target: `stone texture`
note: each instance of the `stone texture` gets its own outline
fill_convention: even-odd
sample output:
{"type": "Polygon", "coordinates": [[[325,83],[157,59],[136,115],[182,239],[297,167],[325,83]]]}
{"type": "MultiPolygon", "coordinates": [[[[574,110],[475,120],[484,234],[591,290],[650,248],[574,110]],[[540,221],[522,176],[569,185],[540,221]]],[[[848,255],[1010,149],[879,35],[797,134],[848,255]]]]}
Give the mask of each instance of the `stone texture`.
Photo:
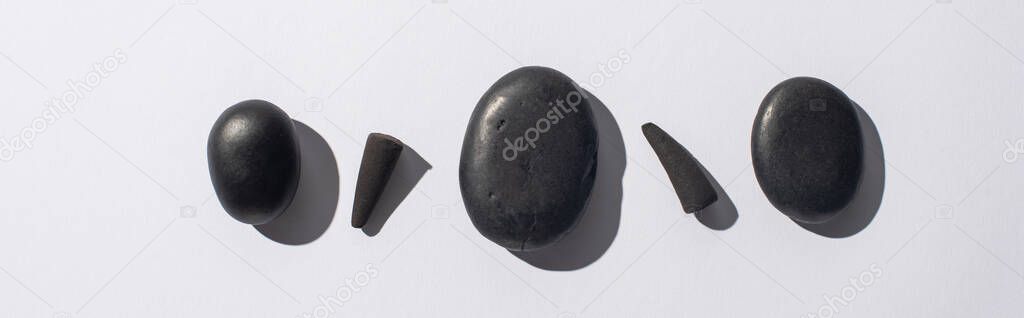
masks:
{"type": "Polygon", "coordinates": [[[715,202],[718,198],[717,193],[705,174],[699,162],[691,155],[689,151],[659,127],[651,122],[642,126],[643,133],[655,152],[668,175],[671,183],[686,213],[691,213],[701,210],[715,202]]]}
{"type": "Polygon", "coordinates": [[[471,221],[482,235],[508,250],[525,251],[540,249],[556,242],[573,229],[581,217],[593,187],[597,163],[598,137],[590,103],[583,92],[565,75],[553,69],[533,66],[517,69],[499,79],[480,99],[470,119],[463,143],[459,173],[462,197],[471,221]]]}
{"type": "Polygon", "coordinates": [[[853,199],[862,176],[864,139],[860,128],[856,105],[839,89],[819,78],[799,77],[784,81],[771,90],[764,99],[754,121],[751,142],[751,148],[754,171],[761,188],[771,203],[779,210],[791,218],[804,223],[823,223],[832,218],[853,199]]]}
{"type": "Polygon", "coordinates": [[[376,133],[371,133],[367,138],[358,176],[353,204],[351,223],[354,228],[362,228],[369,219],[395,168],[404,146],[398,139],[384,134],[376,133]]]}
{"type": "Polygon", "coordinates": [[[271,103],[260,100],[247,100],[239,103],[225,110],[215,123],[210,133],[207,146],[208,164],[214,189],[221,204],[232,217],[241,222],[256,225],[268,223],[276,218],[290,205],[296,190],[300,174],[300,151],[293,122],[285,112],[271,103]]]}

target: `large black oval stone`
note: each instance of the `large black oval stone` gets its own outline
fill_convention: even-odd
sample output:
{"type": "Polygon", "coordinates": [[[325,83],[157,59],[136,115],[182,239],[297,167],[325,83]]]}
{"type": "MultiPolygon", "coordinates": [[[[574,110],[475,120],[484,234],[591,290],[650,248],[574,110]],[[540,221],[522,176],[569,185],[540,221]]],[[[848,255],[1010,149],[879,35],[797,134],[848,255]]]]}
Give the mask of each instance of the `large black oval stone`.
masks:
{"type": "Polygon", "coordinates": [[[488,239],[510,250],[534,250],[553,244],[571,230],[580,219],[593,186],[597,162],[597,136],[591,106],[584,94],[567,76],[553,69],[533,66],[517,69],[500,78],[480,99],[471,117],[463,143],[459,173],[462,196],[472,223],[488,239]]]}
{"type": "Polygon", "coordinates": [[[754,120],[751,145],[753,166],[757,180],[770,202],[780,211],[799,222],[810,223],[822,223],[832,218],[852,200],[859,184],[863,167],[863,139],[855,104],[839,89],[819,78],[799,77],[784,81],[772,89],[764,99],[754,120]]]}
{"type": "Polygon", "coordinates": [[[298,184],[300,168],[300,151],[293,122],[286,113],[271,103],[260,100],[247,100],[230,107],[218,118],[210,133],[208,141],[208,164],[215,191],[222,205],[231,216],[244,223],[257,225],[269,222],[277,217],[290,205],[298,184]]]}

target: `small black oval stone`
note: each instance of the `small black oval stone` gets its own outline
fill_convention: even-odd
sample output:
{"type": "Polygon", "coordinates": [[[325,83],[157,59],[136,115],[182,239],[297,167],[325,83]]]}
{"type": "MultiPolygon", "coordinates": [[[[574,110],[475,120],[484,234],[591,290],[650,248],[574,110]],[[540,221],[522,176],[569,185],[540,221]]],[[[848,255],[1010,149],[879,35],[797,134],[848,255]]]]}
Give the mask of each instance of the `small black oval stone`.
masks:
{"type": "Polygon", "coordinates": [[[230,107],[217,120],[210,133],[208,141],[208,163],[213,186],[221,204],[232,217],[241,222],[256,225],[267,223],[279,216],[291,203],[298,184],[300,168],[300,151],[293,122],[285,112],[271,103],[260,100],[247,100],[230,107]]]}
{"type": "Polygon", "coordinates": [[[773,206],[794,220],[805,223],[822,223],[832,218],[853,199],[861,178],[863,167],[863,139],[856,106],[841,90],[822,80],[808,77],[799,77],[784,81],[772,89],[763,100],[754,121],[751,142],[751,148],[754,172],[761,188],[773,206]]]}
{"type": "Polygon", "coordinates": [[[564,74],[549,68],[533,66],[515,70],[500,78],[480,99],[471,117],[463,143],[459,173],[462,196],[471,221],[481,234],[506,249],[520,251],[536,250],[557,242],[578,223],[593,187],[597,161],[597,133],[590,103],[581,90],[564,74]]]}

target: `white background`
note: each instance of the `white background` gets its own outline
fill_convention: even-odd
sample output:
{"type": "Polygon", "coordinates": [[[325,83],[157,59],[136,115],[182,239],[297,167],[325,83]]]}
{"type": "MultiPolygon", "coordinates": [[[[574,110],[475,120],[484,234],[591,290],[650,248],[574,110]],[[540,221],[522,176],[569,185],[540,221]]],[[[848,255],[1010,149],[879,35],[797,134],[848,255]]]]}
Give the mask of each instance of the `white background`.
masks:
{"type": "Polygon", "coordinates": [[[288,1],[200,1],[196,3],[164,1],[4,1],[0,6],[0,137],[14,139],[57,97],[118,49],[127,59],[68,112],[31,137],[33,145],[0,166],[0,317],[323,317],[619,317],[628,316],[799,317],[818,312],[844,317],[1016,317],[1024,305],[1024,216],[1020,214],[1023,163],[1003,160],[1005,145],[1024,137],[1024,2],[1013,0],[973,1],[676,1],[568,2],[288,1]],[[550,271],[534,267],[483,238],[471,225],[459,197],[457,166],[465,125],[478,98],[498,77],[523,64],[552,66],[582,83],[622,51],[632,60],[591,92],[603,101],[619,123],[627,152],[621,217],[615,241],[599,260],[576,271],[550,271]],[[796,75],[817,76],[843,88],[876,122],[887,160],[884,199],[871,225],[851,238],[831,239],[806,231],[773,209],[759,189],[750,168],[749,137],[752,119],[762,97],[777,82],[796,75]],[[340,202],[331,227],[317,241],[301,246],[282,245],[231,219],[212,196],[205,155],[208,130],[223,108],[250,97],[272,101],[321,134],[334,150],[340,174],[340,202]],[[354,183],[366,133],[387,132],[410,144],[433,166],[375,238],[348,226],[354,183]],[[695,153],[725,187],[739,211],[739,220],[727,231],[711,231],[683,213],[659,163],[640,132],[640,124],[654,120],[695,153]],[[378,274],[339,306],[323,309],[319,297],[330,297],[371,265],[378,274]],[[824,297],[837,295],[874,265],[881,275],[846,304],[830,307],[824,297]]]}

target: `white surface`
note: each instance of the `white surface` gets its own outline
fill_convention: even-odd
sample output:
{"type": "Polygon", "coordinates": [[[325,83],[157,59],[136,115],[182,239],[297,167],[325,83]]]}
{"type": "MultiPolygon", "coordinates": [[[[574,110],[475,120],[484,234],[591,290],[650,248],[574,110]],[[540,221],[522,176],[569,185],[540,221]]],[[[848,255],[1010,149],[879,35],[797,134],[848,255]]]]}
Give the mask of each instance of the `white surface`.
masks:
{"type": "Polygon", "coordinates": [[[0,101],[0,135],[7,141],[32,124],[50,98],[62,96],[69,80],[79,81],[118,48],[126,61],[75,104],[75,111],[55,120],[32,139],[33,147],[0,164],[0,317],[325,317],[621,317],[625,316],[796,317],[833,310],[825,298],[857,290],[848,304],[835,303],[839,317],[1016,317],[1024,305],[1024,220],[1020,195],[1024,163],[1003,161],[1004,142],[1024,137],[1024,61],[1024,3],[1017,1],[741,1],[575,2],[399,2],[249,1],[200,1],[196,4],[130,1],[6,1],[0,5],[0,101]],[[601,86],[591,89],[617,117],[629,158],[623,181],[622,217],[614,244],[597,262],[576,271],[556,272],[534,268],[478,235],[465,214],[458,189],[457,162],[466,123],[479,95],[500,76],[521,64],[553,66],[582,83],[622,51],[632,59],[601,86]],[[797,75],[819,76],[841,87],[872,116],[880,132],[887,162],[884,202],[872,224],[853,237],[832,240],[804,230],[774,210],[758,188],[750,167],[749,136],[752,118],[763,95],[780,80],[797,75]],[[304,246],[284,246],[231,219],[212,198],[204,146],[211,124],[225,107],[249,97],[271,100],[323,135],[337,156],[341,180],[340,203],[332,226],[319,240],[304,246]],[[433,166],[377,236],[370,239],[347,224],[363,137],[371,131],[389,132],[411,145],[433,166]],[[646,121],[656,121],[694,152],[727,189],[741,216],[733,228],[714,233],[683,213],[639,127],[646,121]],[[374,277],[341,305],[320,310],[321,300],[370,273],[374,277]],[[850,277],[878,275],[869,286],[851,288],[850,277]],[[304,110],[311,97],[326,100],[321,113],[304,110]],[[179,217],[183,206],[197,207],[196,218],[179,217]]]}

